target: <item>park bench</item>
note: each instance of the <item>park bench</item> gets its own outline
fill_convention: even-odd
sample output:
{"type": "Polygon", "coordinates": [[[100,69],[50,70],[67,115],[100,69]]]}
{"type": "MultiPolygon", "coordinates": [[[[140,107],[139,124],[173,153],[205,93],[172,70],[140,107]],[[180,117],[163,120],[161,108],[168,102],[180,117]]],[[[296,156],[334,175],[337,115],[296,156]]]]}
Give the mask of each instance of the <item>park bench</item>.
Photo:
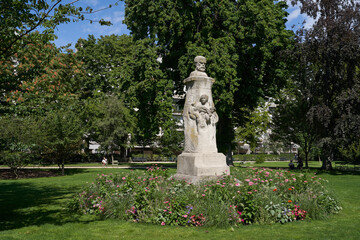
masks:
{"type": "Polygon", "coordinates": [[[118,165],[119,163],[119,161],[117,160],[112,160],[112,165],[118,165]]]}

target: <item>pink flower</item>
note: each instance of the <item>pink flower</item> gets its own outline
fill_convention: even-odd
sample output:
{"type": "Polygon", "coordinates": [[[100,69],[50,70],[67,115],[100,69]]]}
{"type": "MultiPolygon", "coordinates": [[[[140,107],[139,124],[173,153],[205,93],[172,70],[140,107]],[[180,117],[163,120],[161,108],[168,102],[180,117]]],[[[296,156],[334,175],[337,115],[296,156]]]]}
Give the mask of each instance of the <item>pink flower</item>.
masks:
{"type": "Polygon", "coordinates": [[[252,192],[248,192],[248,194],[252,194],[252,192]]]}
{"type": "Polygon", "coordinates": [[[254,183],[253,182],[249,182],[249,186],[252,186],[254,183]]]}
{"type": "Polygon", "coordinates": [[[293,178],[293,181],[296,181],[296,178],[293,178]]]}
{"type": "Polygon", "coordinates": [[[205,195],[206,194],[202,194],[203,198],[205,195]]]}
{"type": "Polygon", "coordinates": [[[286,184],[289,180],[287,179],[285,179],[286,184]]]}
{"type": "Polygon", "coordinates": [[[309,181],[304,181],[304,183],[307,183],[309,181]]]}
{"type": "Polygon", "coordinates": [[[126,178],[127,177],[122,177],[122,180],[125,180],[126,178]]]}
{"type": "Polygon", "coordinates": [[[184,218],[187,218],[188,215],[183,215],[184,218]]]}
{"type": "Polygon", "coordinates": [[[236,183],[235,186],[239,187],[240,185],[240,183],[236,183]]]}
{"type": "Polygon", "coordinates": [[[164,226],[165,224],[165,222],[162,222],[161,225],[164,226]]]}
{"type": "Polygon", "coordinates": [[[250,182],[250,179],[245,179],[245,181],[250,182]]]}

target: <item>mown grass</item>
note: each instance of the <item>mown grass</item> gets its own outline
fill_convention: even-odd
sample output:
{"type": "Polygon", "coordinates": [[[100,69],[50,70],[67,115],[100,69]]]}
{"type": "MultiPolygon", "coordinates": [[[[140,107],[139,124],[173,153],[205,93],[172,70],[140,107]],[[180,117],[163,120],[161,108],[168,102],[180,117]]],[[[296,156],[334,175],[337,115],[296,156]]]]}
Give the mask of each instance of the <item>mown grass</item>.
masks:
{"type": "MultiPolygon", "coordinates": [[[[360,217],[359,213],[360,207],[359,201],[360,197],[360,175],[356,172],[343,172],[339,171],[325,172],[320,172],[315,169],[305,170],[304,171],[315,171],[329,182],[329,187],[336,193],[344,208],[339,214],[335,215],[324,221],[313,221],[309,220],[283,224],[242,226],[234,229],[209,228],[201,227],[197,228],[158,226],[146,224],[139,224],[114,220],[103,220],[90,216],[81,216],[67,211],[66,204],[70,198],[82,185],[92,181],[97,174],[121,173],[132,170],[126,169],[66,169],[66,176],[33,179],[5,180],[0,180],[0,239],[129,239],[360,239],[360,217]]],[[[176,169],[171,169],[171,170],[174,174],[176,169]]]]}

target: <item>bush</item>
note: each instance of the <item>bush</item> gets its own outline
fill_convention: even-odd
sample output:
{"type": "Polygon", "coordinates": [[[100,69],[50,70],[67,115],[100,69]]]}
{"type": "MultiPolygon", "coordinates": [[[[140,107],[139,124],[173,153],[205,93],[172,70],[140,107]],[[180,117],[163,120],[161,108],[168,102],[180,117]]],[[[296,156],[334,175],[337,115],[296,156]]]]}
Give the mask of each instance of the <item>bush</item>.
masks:
{"type": "Polygon", "coordinates": [[[205,225],[210,226],[235,226],[256,223],[284,223],[307,219],[321,219],[339,211],[341,207],[333,195],[327,191],[324,185],[325,181],[315,175],[305,174],[294,174],[288,171],[265,169],[254,169],[241,172],[233,168],[233,175],[220,177],[214,181],[203,182],[197,186],[183,181],[169,179],[168,171],[152,165],[145,174],[134,171],[125,175],[99,175],[95,181],[76,195],[71,203],[71,209],[80,211],[86,214],[96,214],[103,217],[124,219],[136,222],[143,222],[164,225],[199,226],[205,225]]]}
{"type": "Polygon", "coordinates": [[[290,153],[283,153],[279,155],[277,154],[250,154],[234,155],[233,158],[236,161],[257,161],[258,158],[263,158],[265,162],[266,161],[280,161],[284,159],[288,161],[289,160],[294,159],[294,154],[290,153]]]}

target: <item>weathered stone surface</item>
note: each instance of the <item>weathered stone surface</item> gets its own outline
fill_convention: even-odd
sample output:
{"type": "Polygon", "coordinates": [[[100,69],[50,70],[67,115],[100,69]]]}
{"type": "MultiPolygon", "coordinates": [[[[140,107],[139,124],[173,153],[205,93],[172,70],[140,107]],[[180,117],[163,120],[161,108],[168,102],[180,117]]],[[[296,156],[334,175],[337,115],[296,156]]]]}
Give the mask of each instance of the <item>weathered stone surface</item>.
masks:
{"type": "Polygon", "coordinates": [[[226,157],[221,153],[217,153],[216,138],[216,124],[219,120],[213,101],[211,89],[214,82],[214,79],[207,76],[205,72],[205,66],[206,60],[203,56],[198,56],[194,59],[196,70],[192,72],[189,77],[184,80],[187,90],[183,114],[185,139],[184,150],[182,154],[178,156],[177,173],[174,177],[178,179],[184,179],[190,182],[195,183],[199,182],[203,180],[211,179],[224,174],[230,174],[230,168],[226,164],[226,157]]]}
{"type": "Polygon", "coordinates": [[[177,179],[184,179],[190,182],[195,183],[205,180],[212,179],[216,178],[224,174],[230,174],[229,166],[226,165],[226,158],[224,154],[220,153],[183,153],[178,156],[177,163],[177,173],[174,177],[177,179]]]}
{"type": "Polygon", "coordinates": [[[195,58],[196,70],[191,73],[189,77],[184,80],[187,90],[183,114],[185,141],[184,152],[192,152],[197,153],[201,152],[212,153],[210,152],[217,153],[216,138],[216,124],[218,121],[218,116],[215,110],[215,107],[213,102],[211,89],[214,82],[214,79],[207,76],[205,72],[205,66],[206,58],[199,56],[195,58]]]}

